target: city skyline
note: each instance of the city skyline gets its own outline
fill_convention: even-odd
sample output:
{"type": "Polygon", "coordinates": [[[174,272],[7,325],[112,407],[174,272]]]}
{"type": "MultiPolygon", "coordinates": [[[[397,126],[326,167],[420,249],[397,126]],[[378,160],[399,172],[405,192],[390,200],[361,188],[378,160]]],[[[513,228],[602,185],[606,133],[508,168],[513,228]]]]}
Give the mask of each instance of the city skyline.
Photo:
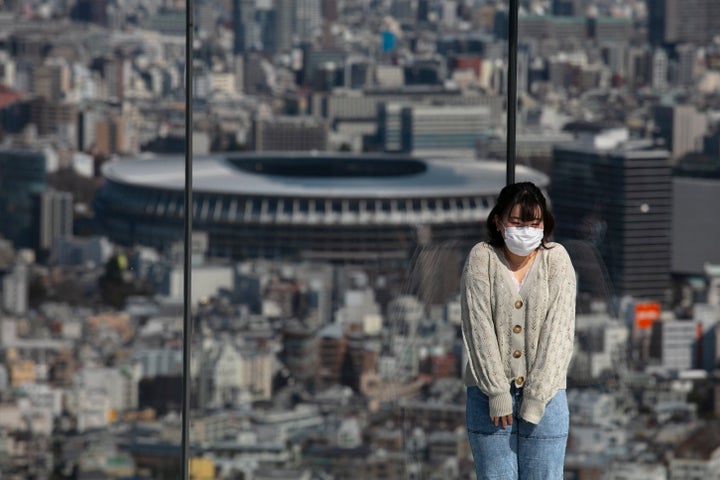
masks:
{"type": "MultiPolygon", "coordinates": [[[[483,239],[484,221],[505,174],[508,9],[505,1],[481,0],[207,0],[195,2],[192,146],[196,164],[192,266],[190,479],[353,478],[401,479],[475,478],[465,433],[457,269],[472,244],[483,239]]],[[[185,142],[185,2],[78,0],[69,2],[5,0],[0,6],[0,474],[4,478],[177,478],[180,462],[183,307],[182,160],[185,142]]],[[[709,0],[520,0],[516,146],[519,178],[539,181],[559,222],[556,237],[569,251],[579,279],[575,348],[568,381],[571,427],[565,477],[645,480],[715,478],[720,447],[720,249],[713,240],[720,232],[711,210],[720,197],[720,3],[709,0]]]]}

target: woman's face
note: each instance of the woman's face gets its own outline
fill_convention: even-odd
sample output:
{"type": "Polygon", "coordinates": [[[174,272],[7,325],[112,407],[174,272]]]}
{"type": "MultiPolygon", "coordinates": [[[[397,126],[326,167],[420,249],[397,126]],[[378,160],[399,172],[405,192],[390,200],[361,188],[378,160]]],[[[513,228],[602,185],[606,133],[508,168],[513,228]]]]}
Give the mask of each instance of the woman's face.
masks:
{"type": "Polygon", "coordinates": [[[508,227],[529,227],[541,229],[544,229],[542,213],[540,206],[535,207],[533,218],[524,222],[522,218],[521,206],[516,203],[510,211],[507,216],[502,219],[501,225],[498,225],[498,229],[501,231],[508,227]]]}

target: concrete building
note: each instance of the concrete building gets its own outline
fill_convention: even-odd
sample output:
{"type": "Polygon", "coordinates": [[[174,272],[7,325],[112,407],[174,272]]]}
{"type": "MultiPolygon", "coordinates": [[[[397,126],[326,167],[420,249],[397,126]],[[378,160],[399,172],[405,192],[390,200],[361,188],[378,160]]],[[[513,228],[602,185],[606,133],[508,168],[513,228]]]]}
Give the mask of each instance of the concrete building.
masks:
{"type": "Polygon", "coordinates": [[[259,351],[236,345],[232,341],[222,340],[212,343],[204,349],[201,379],[203,394],[207,401],[206,406],[222,407],[230,405],[238,406],[258,400],[267,400],[271,398],[272,390],[271,383],[273,371],[273,354],[269,351],[259,351]]]}
{"type": "Polygon", "coordinates": [[[669,60],[667,52],[661,48],[656,48],[653,53],[651,59],[651,85],[655,90],[662,91],[668,88],[669,84],[669,60]]]}
{"type": "Polygon", "coordinates": [[[26,314],[28,310],[29,292],[29,281],[28,266],[22,263],[17,263],[10,272],[2,276],[2,306],[5,311],[15,315],[22,315],[26,314]]]}
{"type": "Polygon", "coordinates": [[[707,45],[711,43],[714,37],[720,29],[720,4],[713,0],[648,0],[647,4],[649,23],[648,34],[650,42],[654,45],[673,45],[686,42],[694,43],[698,45],[707,45]]]}
{"type": "Polygon", "coordinates": [[[720,254],[715,239],[720,237],[720,225],[716,222],[705,222],[705,210],[697,208],[702,205],[716,205],[720,200],[720,179],[712,178],[705,178],[688,173],[675,176],[672,181],[673,190],[672,219],[672,272],[682,275],[704,275],[705,264],[720,264],[720,254]]]}
{"type": "Polygon", "coordinates": [[[698,326],[696,322],[689,320],[668,321],[654,322],[652,329],[652,336],[650,348],[651,357],[658,359],[662,367],[674,371],[683,371],[696,368],[699,344],[701,336],[698,331],[698,326]]]}
{"type": "Polygon", "coordinates": [[[178,376],[182,374],[182,350],[176,349],[162,348],[164,349],[142,349],[135,352],[132,358],[139,364],[142,378],[151,378],[161,376],[178,376]]]}
{"type": "Polygon", "coordinates": [[[660,138],[664,140],[665,146],[671,153],[671,158],[675,164],[684,154],[702,151],[704,137],[708,130],[708,122],[706,114],[697,111],[695,107],[688,105],[659,105],[653,108],[653,119],[656,127],[655,138],[660,138]]]}
{"type": "Polygon", "coordinates": [[[311,41],[315,35],[319,34],[322,26],[322,0],[295,0],[294,5],[294,31],[301,43],[311,41]]]}
{"type": "Polygon", "coordinates": [[[453,155],[453,153],[466,155],[473,152],[477,141],[483,133],[488,133],[492,124],[490,107],[482,106],[435,106],[425,105],[403,106],[386,104],[381,107],[379,114],[379,132],[383,138],[381,147],[386,151],[396,151],[421,155],[434,154],[453,155]]]}
{"type": "Polygon", "coordinates": [[[32,248],[36,245],[35,197],[43,192],[46,188],[46,156],[43,152],[1,149],[0,154],[0,235],[12,242],[16,248],[23,247],[32,248]]]}
{"type": "Polygon", "coordinates": [[[74,206],[72,193],[52,190],[47,190],[38,195],[37,199],[38,207],[38,229],[37,252],[49,252],[57,239],[70,237],[73,233],[74,206]]]}
{"type": "Polygon", "coordinates": [[[281,117],[272,119],[256,119],[253,123],[253,142],[254,150],[258,152],[269,151],[327,151],[329,128],[323,120],[313,117],[281,117]]]}
{"type": "Polygon", "coordinates": [[[71,265],[92,264],[96,266],[104,265],[107,260],[112,256],[114,249],[113,245],[104,237],[61,237],[55,240],[51,256],[56,264],[61,265],[71,265]]]}
{"type": "Polygon", "coordinates": [[[701,427],[691,434],[673,450],[669,465],[669,480],[720,480],[720,430],[717,424],[712,423],[701,427]]]}
{"type": "MultiPolygon", "coordinates": [[[[611,290],[618,296],[629,295],[659,300],[664,300],[670,285],[672,188],[670,164],[667,151],[658,149],[648,142],[629,141],[629,133],[626,129],[589,126],[587,130],[580,132],[574,145],[555,147],[553,159],[551,201],[557,221],[556,234],[560,240],[580,240],[600,255],[602,262],[601,268],[607,270],[611,290]]],[[[578,269],[579,282],[591,281],[589,273],[578,269]]]]}

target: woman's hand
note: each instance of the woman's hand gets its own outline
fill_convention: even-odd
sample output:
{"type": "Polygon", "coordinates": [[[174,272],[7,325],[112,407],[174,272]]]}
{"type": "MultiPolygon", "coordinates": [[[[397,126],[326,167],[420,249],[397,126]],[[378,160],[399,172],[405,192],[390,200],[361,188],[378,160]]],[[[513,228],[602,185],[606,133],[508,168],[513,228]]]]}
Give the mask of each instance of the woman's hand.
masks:
{"type": "Polygon", "coordinates": [[[496,427],[501,423],[503,428],[506,428],[508,425],[512,425],[512,414],[507,414],[509,415],[498,417],[491,417],[491,419],[493,423],[496,427]]]}

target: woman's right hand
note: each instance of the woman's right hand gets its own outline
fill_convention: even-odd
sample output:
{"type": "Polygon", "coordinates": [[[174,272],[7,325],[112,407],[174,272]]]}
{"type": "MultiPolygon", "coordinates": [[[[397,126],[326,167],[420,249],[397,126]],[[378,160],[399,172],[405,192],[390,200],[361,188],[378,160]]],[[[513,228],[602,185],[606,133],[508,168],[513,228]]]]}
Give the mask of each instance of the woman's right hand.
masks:
{"type": "Polygon", "coordinates": [[[496,427],[501,423],[502,424],[502,428],[506,428],[507,426],[512,425],[512,414],[507,414],[509,415],[498,417],[492,417],[491,415],[491,419],[493,423],[496,427]]]}

